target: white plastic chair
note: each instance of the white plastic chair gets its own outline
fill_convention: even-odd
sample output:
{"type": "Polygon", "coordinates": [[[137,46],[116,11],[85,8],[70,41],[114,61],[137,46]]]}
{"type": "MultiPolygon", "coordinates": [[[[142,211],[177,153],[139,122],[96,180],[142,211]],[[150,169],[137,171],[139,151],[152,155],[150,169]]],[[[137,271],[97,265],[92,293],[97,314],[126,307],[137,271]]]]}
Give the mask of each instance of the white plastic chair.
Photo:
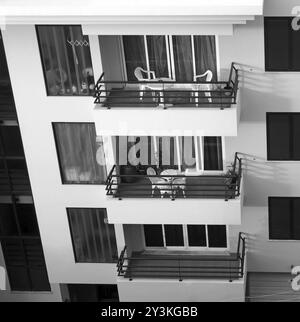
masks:
{"type": "Polygon", "coordinates": [[[167,182],[165,179],[157,177],[152,177],[150,176],[155,176],[157,175],[155,170],[151,167],[147,168],[147,175],[148,175],[152,185],[152,197],[154,196],[155,188],[159,189],[160,190],[161,198],[163,198],[165,193],[168,192],[169,186],[164,184],[168,183],[167,182]]]}
{"type": "MultiPolygon", "coordinates": [[[[206,91],[205,94],[206,97],[208,97],[208,101],[212,104],[212,100],[210,91],[214,89],[213,88],[212,84],[195,84],[195,88],[196,92],[194,93],[195,95],[195,102],[198,103],[199,101],[199,95],[198,91],[206,91]]],[[[211,82],[213,78],[213,74],[211,70],[207,70],[204,74],[200,75],[195,75],[194,78],[194,82],[197,82],[198,79],[206,77],[205,80],[207,82],[211,82]]]]}
{"type": "MultiPolygon", "coordinates": [[[[135,77],[136,77],[139,82],[146,82],[157,81],[156,76],[154,71],[151,71],[145,70],[141,67],[137,67],[134,72],[135,77]],[[147,77],[144,77],[146,73],[147,77]]],[[[139,84],[140,96],[140,101],[143,98],[145,89],[148,88],[147,84],[139,84]]]]}

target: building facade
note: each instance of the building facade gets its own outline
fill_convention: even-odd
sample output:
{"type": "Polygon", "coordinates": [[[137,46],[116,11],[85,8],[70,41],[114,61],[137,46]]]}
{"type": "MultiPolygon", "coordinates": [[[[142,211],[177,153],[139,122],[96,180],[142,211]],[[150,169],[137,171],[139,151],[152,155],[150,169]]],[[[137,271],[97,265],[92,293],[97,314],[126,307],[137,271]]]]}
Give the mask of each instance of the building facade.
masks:
{"type": "Polygon", "coordinates": [[[168,1],[160,7],[119,3],[89,6],[78,3],[72,9],[53,3],[46,6],[3,7],[4,16],[1,34],[0,150],[1,154],[0,235],[1,242],[0,263],[7,271],[7,291],[0,291],[0,300],[99,301],[246,301],[247,276],[253,273],[286,273],[291,275],[292,267],[300,265],[300,223],[297,209],[300,200],[298,140],[298,90],[300,65],[298,58],[300,34],[297,30],[297,1],[222,1],[207,3],[200,1],[171,6],[168,1]]]}

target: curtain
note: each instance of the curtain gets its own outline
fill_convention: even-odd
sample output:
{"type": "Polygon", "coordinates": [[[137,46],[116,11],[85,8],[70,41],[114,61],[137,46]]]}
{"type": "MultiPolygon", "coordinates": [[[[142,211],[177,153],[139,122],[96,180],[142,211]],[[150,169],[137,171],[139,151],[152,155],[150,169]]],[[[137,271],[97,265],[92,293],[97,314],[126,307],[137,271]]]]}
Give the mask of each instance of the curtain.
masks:
{"type": "Polygon", "coordinates": [[[117,259],[117,250],[114,225],[107,223],[107,215],[105,209],[89,209],[69,208],[68,211],[69,222],[72,238],[76,262],[101,263],[114,263],[117,259]]]}
{"type": "Polygon", "coordinates": [[[41,52],[42,60],[48,95],[54,96],[59,95],[92,95],[94,88],[94,79],[88,37],[83,35],[80,26],[37,26],[37,31],[41,52]]]}
{"type": "Polygon", "coordinates": [[[165,36],[147,36],[147,44],[149,60],[150,70],[155,72],[155,74],[157,78],[164,77],[169,77],[168,65],[168,61],[166,47],[166,40],[165,36]]]}
{"type": "Polygon", "coordinates": [[[217,81],[217,72],[216,51],[216,47],[215,36],[194,36],[195,59],[196,69],[196,74],[199,75],[204,74],[207,70],[211,70],[213,73],[213,81],[217,81]]]}
{"type": "Polygon", "coordinates": [[[204,170],[209,170],[222,171],[223,169],[222,147],[222,138],[220,137],[204,137],[204,170]]]}
{"type": "Polygon", "coordinates": [[[97,155],[103,155],[104,154],[102,141],[97,140],[95,128],[94,124],[90,123],[54,123],[54,129],[57,146],[58,154],[63,181],[65,183],[103,183],[106,179],[106,166],[98,160],[97,155]],[[99,153],[98,149],[102,149],[101,153],[99,153]]]}
{"type": "Polygon", "coordinates": [[[144,38],[143,36],[123,36],[123,43],[125,59],[126,64],[127,76],[127,80],[130,81],[135,81],[137,80],[134,74],[135,69],[138,67],[142,67],[143,69],[147,69],[145,49],[144,38]]]}
{"type": "Polygon", "coordinates": [[[189,168],[192,169],[196,168],[196,159],[195,146],[195,142],[194,137],[190,136],[184,136],[186,137],[181,137],[179,141],[180,142],[180,146],[182,165],[182,170],[185,170],[189,168]]]}
{"type": "Polygon", "coordinates": [[[193,81],[193,62],[192,45],[190,36],[172,36],[173,46],[174,58],[175,72],[176,80],[180,82],[181,81],[189,81],[189,82],[193,81]]]}

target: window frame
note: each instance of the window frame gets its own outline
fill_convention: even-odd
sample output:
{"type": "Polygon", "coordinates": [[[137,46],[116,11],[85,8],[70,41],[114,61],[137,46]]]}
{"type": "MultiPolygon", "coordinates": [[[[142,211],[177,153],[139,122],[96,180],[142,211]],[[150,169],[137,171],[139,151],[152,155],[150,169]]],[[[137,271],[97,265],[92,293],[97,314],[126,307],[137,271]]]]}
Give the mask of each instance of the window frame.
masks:
{"type": "MultiPolygon", "coordinates": [[[[55,131],[55,124],[93,124],[95,127],[95,123],[93,122],[52,122],[52,127],[53,135],[55,143],[56,152],[58,163],[61,181],[62,184],[65,185],[96,185],[105,186],[106,184],[106,179],[101,182],[97,183],[91,182],[65,182],[64,179],[64,174],[63,176],[64,171],[63,169],[61,160],[59,152],[59,145],[58,138],[55,131]]],[[[105,166],[106,170],[106,177],[108,174],[108,169],[106,164],[105,166]]]]}
{"type": "MultiPolygon", "coordinates": [[[[59,98],[68,97],[92,97],[94,96],[93,92],[88,95],[79,94],[73,95],[50,95],[48,89],[48,87],[46,79],[45,68],[42,56],[41,38],[40,38],[38,30],[38,27],[42,26],[43,27],[80,27],[82,33],[82,25],[80,24],[61,24],[63,25],[55,24],[47,24],[43,25],[39,24],[36,24],[35,27],[36,37],[38,45],[41,64],[42,69],[43,73],[45,88],[47,98],[48,97],[55,97],[59,98]]],[[[91,51],[90,49],[91,65],[93,72],[93,76],[94,82],[96,85],[96,79],[95,79],[93,63],[91,51]]],[[[82,36],[87,36],[89,39],[89,35],[84,35],[82,36]]]]}
{"type": "Polygon", "coordinates": [[[76,250],[73,233],[71,223],[70,216],[71,218],[71,210],[104,210],[106,215],[106,220],[107,218],[107,208],[95,207],[67,207],[66,210],[67,219],[68,223],[70,236],[72,245],[73,255],[75,264],[113,264],[117,263],[118,259],[118,254],[117,235],[115,229],[115,225],[107,222],[107,225],[112,225],[114,228],[115,237],[116,253],[116,259],[112,259],[112,261],[110,262],[99,262],[83,261],[79,261],[77,257],[76,250]]]}
{"type": "MultiPolygon", "coordinates": [[[[292,202],[297,199],[300,200],[300,197],[291,197],[269,196],[268,199],[268,239],[269,241],[280,242],[300,242],[300,238],[298,239],[291,239],[293,238],[285,239],[281,239],[271,238],[271,221],[272,223],[271,216],[271,200],[274,199],[288,200],[290,202],[289,211],[289,216],[292,217],[293,215],[292,202]]],[[[291,235],[294,233],[290,230],[289,233],[291,235]]],[[[289,225],[291,226],[290,228],[293,226],[289,225]]]]}
{"type": "Polygon", "coordinates": [[[300,157],[298,158],[293,158],[293,145],[294,141],[293,134],[293,124],[292,119],[293,115],[296,115],[300,116],[300,112],[267,112],[266,115],[266,129],[267,157],[267,161],[272,162],[277,162],[275,161],[284,162],[298,162],[300,161],[300,157]],[[270,116],[274,116],[272,115],[284,115],[289,117],[289,137],[290,141],[289,148],[289,155],[290,153],[289,159],[282,158],[272,159],[270,156],[271,149],[270,144],[270,127],[269,122],[270,116]]]}
{"type": "Polygon", "coordinates": [[[293,17],[285,16],[275,17],[277,16],[267,16],[269,17],[264,17],[264,40],[265,62],[265,72],[300,72],[300,68],[293,68],[292,65],[292,56],[293,48],[292,33],[292,29],[288,30],[288,54],[289,58],[288,65],[288,69],[282,68],[272,68],[270,67],[270,63],[268,58],[270,53],[268,43],[269,45],[268,38],[268,33],[267,22],[273,20],[284,21],[288,22],[286,23],[291,26],[292,21],[293,17]]]}

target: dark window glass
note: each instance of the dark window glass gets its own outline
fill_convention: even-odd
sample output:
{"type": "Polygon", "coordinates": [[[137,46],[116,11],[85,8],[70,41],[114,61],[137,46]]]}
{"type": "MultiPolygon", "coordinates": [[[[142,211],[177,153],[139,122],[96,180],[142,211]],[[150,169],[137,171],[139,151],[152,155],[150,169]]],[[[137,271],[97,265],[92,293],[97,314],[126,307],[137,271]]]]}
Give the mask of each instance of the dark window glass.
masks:
{"type": "Polygon", "coordinates": [[[17,210],[18,220],[20,225],[21,233],[24,236],[39,236],[39,231],[34,206],[33,204],[17,204],[17,210]]]}
{"type": "Polygon", "coordinates": [[[188,238],[189,246],[192,247],[205,247],[207,246],[206,239],[206,227],[203,225],[189,225],[187,226],[188,234],[188,238]]]}
{"type": "Polygon", "coordinates": [[[102,139],[96,136],[95,125],[91,123],[54,123],[53,125],[61,171],[63,183],[70,183],[77,184],[81,183],[90,184],[100,184],[105,182],[106,178],[106,171],[104,151],[102,139]]]}
{"type": "Polygon", "coordinates": [[[292,207],[291,200],[287,198],[270,198],[269,203],[269,231],[270,239],[287,240],[291,239],[291,213],[292,207]]]}
{"type": "Polygon", "coordinates": [[[219,171],[223,170],[223,165],[222,146],[222,138],[220,137],[204,137],[204,170],[219,171]]]}
{"type": "Polygon", "coordinates": [[[163,236],[162,225],[144,225],[144,229],[145,241],[146,247],[163,247],[164,245],[163,236]]]}
{"type": "Polygon", "coordinates": [[[183,229],[182,225],[164,225],[165,233],[166,246],[169,247],[182,247],[184,246],[183,229]]]}
{"type": "Polygon", "coordinates": [[[173,36],[172,38],[173,44],[174,60],[175,72],[176,80],[185,82],[186,81],[190,82],[193,81],[193,61],[192,44],[190,36],[173,36]]]}
{"type": "Polygon", "coordinates": [[[37,26],[37,31],[47,90],[48,96],[67,95],[92,95],[94,90],[94,78],[90,52],[89,41],[88,37],[82,34],[81,26],[37,26]]]}
{"type": "Polygon", "coordinates": [[[5,114],[8,112],[13,112],[13,115],[15,115],[15,110],[13,93],[12,91],[9,73],[6,58],[1,32],[0,30],[0,112],[4,112],[5,114]]]}
{"type": "Polygon", "coordinates": [[[290,153],[290,115],[283,113],[279,113],[273,114],[267,113],[267,130],[268,152],[268,160],[289,160],[291,156],[290,153]]]}
{"type": "Polygon", "coordinates": [[[211,225],[207,227],[208,229],[208,233],[209,247],[212,248],[226,248],[227,246],[227,239],[226,226],[220,225],[211,225]]]}
{"type": "Polygon", "coordinates": [[[114,226],[115,225],[107,223],[107,215],[105,209],[90,209],[68,208],[68,215],[76,262],[103,263],[111,263],[117,261],[117,250],[114,226]]]}
{"type": "Polygon", "coordinates": [[[155,72],[155,75],[158,79],[158,77],[169,77],[168,64],[167,52],[166,45],[166,37],[164,36],[147,36],[147,42],[148,50],[149,62],[150,70],[155,72]]]}
{"type": "Polygon", "coordinates": [[[294,199],[293,200],[293,207],[292,220],[293,238],[293,239],[298,240],[300,240],[300,198],[296,198],[294,199]]]}
{"type": "Polygon", "coordinates": [[[14,291],[50,291],[50,287],[44,260],[42,246],[39,240],[31,240],[14,239],[10,240],[2,240],[1,244],[6,264],[11,289],[14,291]]]}
{"type": "Polygon", "coordinates": [[[68,284],[68,289],[71,302],[118,302],[119,300],[117,285],[102,285],[80,284],[68,284]]]}
{"type": "Polygon", "coordinates": [[[26,162],[24,158],[24,160],[18,159],[20,160],[16,159],[11,159],[7,160],[7,165],[9,170],[22,170],[27,172],[26,162]]]}
{"type": "MultiPolygon", "coordinates": [[[[215,36],[194,36],[195,57],[196,69],[196,75],[203,75],[207,70],[211,70],[213,74],[213,78],[212,81],[217,81],[217,77],[216,48],[216,43],[215,36]]],[[[205,79],[199,79],[202,81],[205,79]]]]}
{"type": "Polygon", "coordinates": [[[134,72],[137,67],[140,67],[147,71],[146,57],[145,50],[144,36],[123,36],[123,42],[127,74],[127,80],[130,81],[137,81],[137,79],[134,74],[134,72]]]}
{"type": "Polygon", "coordinates": [[[300,160],[300,113],[267,113],[267,134],[268,156],[268,160],[300,160]]]}
{"type": "Polygon", "coordinates": [[[293,17],[265,17],[265,67],[266,71],[300,71],[300,64],[299,60],[300,48],[300,35],[298,31],[293,30],[292,25],[292,21],[293,17]]]}
{"type": "Polygon", "coordinates": [[[3,153],[7,156],[24,156],[24,155],[21,136],[20,131],[18,126],[0,126],[1,136],[3,146],[1,150],[2,155],[3,153]]]}
{"type": "Polygon", "coordinates": [[[265,18],[265,49],[266,71],[283,71],[289,69],[289,45],[290,23],[290,19],[286,18],[265,18]]]}
{"type": "Polygon", "coordinates": [[[275,240],[300,240],[300,198],[290,198],[271,197],[269,200],[269,238],[275,240]]]}
{"type": "Polygon", "coordinates": [[[0,204],[0,237],[7,236],[17,236],[18,232],[16,223],[12,204],[0,204]]]}

